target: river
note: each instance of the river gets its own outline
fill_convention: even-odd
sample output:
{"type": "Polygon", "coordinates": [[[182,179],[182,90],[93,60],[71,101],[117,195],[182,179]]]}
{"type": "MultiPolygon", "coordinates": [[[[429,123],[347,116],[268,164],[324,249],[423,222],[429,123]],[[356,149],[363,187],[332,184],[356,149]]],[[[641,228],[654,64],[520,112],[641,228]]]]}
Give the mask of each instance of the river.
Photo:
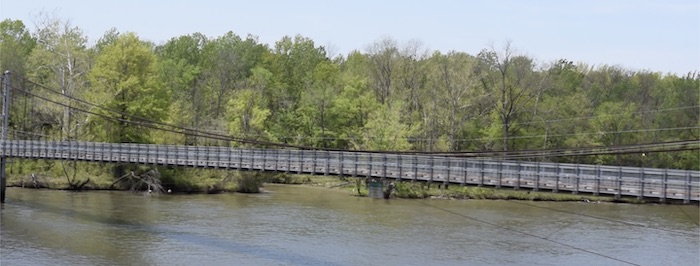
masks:
{"type": "Polygon", "coordinates": [[[265,193],[256,194],[176,195],[149,196],[144,194],[112,191],[76,192],[7,188],[7,201],[0,212],[0,265],[6,265],[636,265],[700,265],[699,211],[697,206],[611,204],[607,203],[458,200],[384,200],[355,197],[344,191],[302,186],[267,185],[265,193]]]}

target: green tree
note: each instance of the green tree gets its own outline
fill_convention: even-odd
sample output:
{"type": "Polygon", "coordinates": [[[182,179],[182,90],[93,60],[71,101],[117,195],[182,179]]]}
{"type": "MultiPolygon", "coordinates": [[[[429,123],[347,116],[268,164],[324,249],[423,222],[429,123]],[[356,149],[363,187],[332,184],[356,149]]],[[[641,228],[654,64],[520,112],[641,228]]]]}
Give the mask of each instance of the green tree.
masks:
{"type": "MultiPolygon", "coordinates": [[[[635,115],[636,109],[635,103],[627,104],[620,102],[605,102],[596,108],[595,117],[590,121],[592,129],[597,133],[591,137],[596,138],[596,142],[606,146],[618,146],[628,144],[639,143],[639,133],[634,131],[639,129],[639,117],[635,115]]],[[[621,165],[626,163],[622,161],[625,157],[618,155],[614,157],[614,162],[612,156],[600,156],[600,163],[609,164],[614,163],[621,165]]]]}
{"type": "MultiPolygon", "coordinates": [[[[205,111],[207,105],[204,99],[204,88],[202,80],[203,47],[208,41],[206,37],[199,33],[188,35],[184,35],[177,38],[173,38],[163,45],[156,48],[156,52],[160,58],[158,67],[160,80],[170,91],[173,101],[171,110],[168,121],[182,127],[195,128],[200,128],[203,120],[202,116],[205,111]]],[[[184,137],[184,143],[190,145],[197,144],[197,138],[187,133],[184,137]]]]}
{"type": "MultiPolygon", "coordinates": [[[[547,88],[536,97],[534,114],[531,121],[527,122],[531,128],[531,132],[539,137],[532,138],[533,147],[541,149],[590,147],[600,145],[595,138],[590,137],[589,121],[584,118],[593,116],[594,108],[582,90],[582,84],[585,74],[582,69],[571,61],[563,59],[555,61],[546,71],[549,78],[543,85],[547,88]]],[[[578,160],[581,158],[573,158],[578,160]]]]}
{"type": "Polygon", "coordinates": [[[239,90],[233,98],[228,102],[227,111],[229,130],[231,135],[267,141],[277,141],[267,128],[266,124],[271,112],[267,107],[263,94],[271,85],[272,74],[267,70],[261,67],[257,67],[252,70],[252,74],[247,83],[249,87],[239,90]]]}
{"type": "Polygon", "coordinates": [[[115,42],[105,47],[97,57],[95,65],[88,75],[92,86],[88,96],[91,101],[120,113],[100,111],[106,117],[90,116],[90,128],[97,139],[109,142],[126,143],[146,143],[151,142],[151,129],[131,123],[145,123],[140,118],[152,121],[163,121],[167,115],[170,98],[168,91],[157,78],[157,60],[151,45],[140,40],[135,33],[126,33],[119,36],[115,42]]]}
{"type": "Polygon", "coordinates": [[[375,96],[379,102],[383,104],[389,101],[393,90],[396,85],[393,84],[396,79],[396,74],[400,59],[399,48],[397,43],[393,38],[385,37],[368,46],[367,51],[369,60],[368,62],[370,82],[371,86],[374,90],[375,96]]]}
{"type": "Polygon", "coordinates": [[[464,129],[465,124],[470,120],[479,118],[488,108],[482,104],[486,98],[483,87],[479,85],[479,76],[475,72],[477,62],[474,57],[463,53],[451,52],[447,54],[436,52],[429,60],[430,73],[428,77],[430,86],[432,90],[425,98],[430,99],[430,102],[421,104],[426,108],[431,109],[431,112],[424,112],[424,125],[430,125],[424,127],[424,131],[430,132],[423,135],[430,140],[429,150],[433,150],[440,138],[445,140],[447,146],[445,150],[455,151],[459,149],[459,135],[464,129]]]}
{"type": "Polygon", "coordinates": [[[304,118],[301,123],[305,123],[300,128],[302,134],[308,137],[302,144],[325,148],[330,147],[330,142],[334,142],[338,136],[336,133],[336,128],[330,126],[332,123],[329,116],[329,111],[332,107],[333,99],[339,91],[340,82],[338,66],[329,61],[323,61],[317,65],[314,72],[312,85],[309,89],[302,92],[299,107],[297,111],[298,116],[304,118]]]}
{"type": "Polygon", "coordinates": [[[508,41],[501,52],[492,47],[482,51],[478,56],[481,63],[479,68],[482,86],[491,97],[490,101],[494,104],[493,116],[498,118],[491,127],[501,126],[500,134],[490,129],[491,137],[502,137],[501,149],[505,151],[514,148],[514,143],[511,139],[521,129],[517,122],[526,121],[533,101],[542,89],[541,85],[542,77],[534,71],[535,64],[531,58],[517,54],[515,50],[508,41]]]}
{"type": "Polygon", "coordinates": [[[26,63],[30,54],[36,45],[36,41],[31,35],[21,20],[4,19],[0,24],[0,71],[10,70],[13,74],[17,74],[20,76],[26,76],[26,63]]]}
{"type": "Polygon", "coordinates": [[[266,56],[264,65],[272,74],[274,86],[270,87],[265,93],[271,113],[270,122],[272,133],[283,141],[297,144],[308,139],[304,130],[304,125],[309,125],[311,117],[302,113],[299,109],[303,92],[311,90],[314,84],[314,75],[317,65],[328,60],[323,47],[316,47],[312,40],[298,35],[293,38],[286,36],[276,43],[272,53],[266,56]]]}
{"type": "Polygon", "coordinates": [[[210,41],[205,46],[203,51],[204,59],[204,73],[206,77],[207,84],[210,88],[209,103],[212,121],[217,121],[224,113],[224,106],[234,90],[245,87],[246,79],[252,74],[252,69],[261,63],[265,54],[269,52],[266,46],[259,44],[257,36],[249,35],[244,39],[229,31],[225,35],[210,41]]]}
{"type": "Polygon", "coordinates": [[[87,49],[87,38],[80,28],[73,26],[70,22],[43,15],[37,23],[37,28],[35,35],[37,46],[32,52],[29,61],[31,71],[30,78],[39,83],[52,88],[59,88],[63,97],[50,96],[56,100],[67,105],[63,107],[52,104],[42,105],[36,110],[46,115],[36,115],[40,117],[48,117],[47,121],[41,122],[57,123],[60,130],[60,139],[76,138],[84,122],[84,114],[74,113],[70,107],[76,105],[70,98],[79,97],[88,89],[86,75],[90,69],[92,60],[87,49]]]}
{"type": "Polygon", "coordinates": [[[411,150],[412,146],[408,138],[413,135],[418,127],[418,125],[410,126],[400,121],[402,107],[400,102],[396,102],[391,104],[385,103],[369,115],[368,120],[364,127],[363,143],[359,148],[368,150],[389,151],[404,151],[411,150]]]}
{"type": "MultiPolygon", "coordinates": [[[[36,45],[36,41],[25,27],[22,21],[6,19],[0,22],[0,72],[4,73],[5,70],[9,70],[12,74],[11,78],[14,85],[25,89],[29,89],[23,78],[27,77],[28,59],[36,45]]],[[[26,121],[33,116],[32,111],[31,98],[27,95],[17,91],[12,93],[14,97],[15,104],[10,104],[10,124],[22,132],[33,132],[38,133],[39,123],[33,124],[34,123],[27,124],[26,121]]]]}

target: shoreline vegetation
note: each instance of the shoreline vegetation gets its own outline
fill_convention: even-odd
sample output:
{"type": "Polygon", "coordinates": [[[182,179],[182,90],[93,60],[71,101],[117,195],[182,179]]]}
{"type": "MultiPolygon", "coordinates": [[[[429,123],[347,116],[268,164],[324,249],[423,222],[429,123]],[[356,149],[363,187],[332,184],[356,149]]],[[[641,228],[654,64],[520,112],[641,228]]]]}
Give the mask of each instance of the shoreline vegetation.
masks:
{"type": "MultiPolygon", "coordinates": [[[[349,196],[357,196],[364,197],[368,196],[369,192],[364,178],[357,178],[315,175],[302,175],[274,174],[248,171],[244,172],[227,171],[225,175],[215,175],[214,170],[188,170],[199,172],[189,178],[179,177],[174,177],[168,174],[169,169],[165,169],[163,174],[156,170],[143,171],[140,175],[133,171],[115,181],[107,175],[98,176],[78,181],[83,184],[81,188],[77,188],[65,178],[32,174],[28,176],[12,175],[8,177],[8,187],[66,190],[81,191],[100,190],[131,191],[180,194],[205,193],[211,194],[220,193],[263,193],[265,184],[302,185],[318,187],[347,192],[349,196]]],[[[617,199],[611,196],[598,196],[582,194],[539,192],[522,189],[463,186],[454,183],[446,188],[440,183],[415,182],[408,180],[399,182],[394,181],[390,198],[409,199],[482,200],[514,200],[531,201],[584,202],[599,203],[603,202],[640,204],[645,203],[656,203],[659,201],[650,201],[629,197],[625,197],[617,199]]]]}
{"type": "MultiPolygon", "coordinates": [[[[113,27],[97,40],[89,40],[80,26],[49,14],[41,14],[30,28],[21,20],[4,19],[0,24],[0,71],[11,70],[12,101],[9,105],[9,139],[56,141],[88,141],[116,143],[186,145],[252,148],[301,147],[321,150],[462,153],[512,160],[696,170],[700,169],[700,154],[697,150],[700,74],[696,68],[680,74],[631,69],[613,65],[593,65],[564,58],[545,60],[529,56],[510,41],[486,46],[473,52],[432,50],[419,41],[404,41],[385,36],[345,54],[333,53],[313,39],[302,35],[288,35],[267,44],[253,34],[244,35],[231,31],[215,37],[198,32],[176,36],[161,44],[150,43],[135,32],[121,32],[113,27]]],[[[24,173],[43,172],[48,166],[62,163],[27,164],[24,173]]],[[[115,178],[128,173],[116,171],[115,178]]]]}
{"type": "MultiPolygon", "coordinates": [[[[121,32],[113,27],[97,40],[89,41],[81,28],[64,19],[42,13],[30,29],[21,20],[0,20],[0,71],[10,70],[12,101],[8,104],[7,139],[230,147],[252,149],[297,148],[301,149],[432,153],[462,153],[505,160],[699,170],[700,155],[697,151],[700,74],[697,69],[679,74],[630,69],[611,65],[592,65],[563,58],[544,60],[532,57],[509,41],[473,52],[432,50],[417,41],[404,42],[387,36],[345,54],[334,53],[305,35],[285,36],[270,44],[251,34],[244,36],[232,31],[214,37],[197,32],[175,37],[160,45],[147,41],[134,32],[121,32]]],[[[256,171],[221,171],[214,169],[177,168],[162,166],[11,158],[7,171],[10,186],[79,190],[104,189],[184,193],[259,192],[264,183],[301,184],[328,183],[320,176],[298,176],[256,171]]],[[[395,184],[393,196],[403,198],[472,198],[495,199],[612,201],[612,198],[506,189],[430,185],[409,182],[395,184]]],[[[333,186],[361,196],[367,193],[351,179],[334,178],[341,181],[333,186]]]]}

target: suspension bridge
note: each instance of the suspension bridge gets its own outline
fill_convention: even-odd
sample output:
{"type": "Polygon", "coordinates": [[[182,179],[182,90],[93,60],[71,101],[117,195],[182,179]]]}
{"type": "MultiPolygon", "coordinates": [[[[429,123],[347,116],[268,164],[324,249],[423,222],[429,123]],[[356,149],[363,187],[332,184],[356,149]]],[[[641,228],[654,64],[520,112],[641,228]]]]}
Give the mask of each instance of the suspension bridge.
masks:
{"type": "Polygon", "coordinates": [[[15,158],[86,161],[112,163],[124,163],[171,166],[258,171],[282,172],[296,174],[331,175],[400,180],[422,181],[449,184],[502,187],[560,192],[583,193],[596,195],[631,196],[642,198],[657,198],[662,201],[672,199],[687,202],[700,200],[700,172],[679,170],[591,165],[455,158],[441,156],[312,150],[272,149],[248,149],[214,146],[191,146],[60,141],[56,142],[24,140],[7,140],[3,147],[3,156],[15,158]]]}
{"type": "Polygon", "coordinates": [[[631,167],[518,161],[484,157],[474,158],[455,157],[444,154],[409,154],[370,152],[291,149],[259,149],[216,146],[201,146],[59,141],[7,139],[9,91],[7,73],[5,79],[4,115],[1,148],[2,193],[1,198],[4,203],[6,182],[5,163],[7,158],[62,160],[110,163],[120,163],[237,170],[281,172],[300,174],[348,176],[386,180],[407,180],[448,184],[485,186],[501,188],[526,189],[536,191],[564,192],[578,194],[606,195],[620,197],[654,198],[661,202],[672,200],[687,203],[700,201],[700,171],[631,167]]]}

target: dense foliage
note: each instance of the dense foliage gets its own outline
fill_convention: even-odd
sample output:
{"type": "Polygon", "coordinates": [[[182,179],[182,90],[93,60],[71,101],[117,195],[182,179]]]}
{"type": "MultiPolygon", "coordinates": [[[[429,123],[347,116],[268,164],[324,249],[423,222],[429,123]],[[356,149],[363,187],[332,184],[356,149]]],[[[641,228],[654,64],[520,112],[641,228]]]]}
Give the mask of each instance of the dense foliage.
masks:
{"type": "MultiPolygon", "coordinates": [[[[244,138],[324,148],[373,150],[464,151],[551,149],[622,145],[700,139],[700,75],[696,72],[678,75],[604,65],[595,67],[562,59],[552,62],[540,62],[521,53],[510,44],[485,48],[478,53],[429,51],[416,42],[401,44],[391,38],[384,38],[348,54],[331,57],[326,49],[303,36],[285,37],[270,46],[251,35],[243,37],[230,32],[216,38],[196,33],[175,37],[160,46],[146,42],[134,33],[108,32],[91,47],[80,28],[60,19],[42,17],[35,30],[29,30],[21,21],[7,20],[0,23],[0,68],[14,71],[14,84],[34,93],[93,113],[87,113],[43,101],[15,91],[11,122],[14,132],[25,137],[106,141],[214,145],[246,145],[212,140],[193,134],[174,134],[132,124],[134,117],[244,138]],[[71,100],[63,95],[84,99],[121,113],[109,112],[71,100]],[[51,93],[27,80],[55,89],[64,95],[51,93]]],[[[544,158],[553,161],[691,169],[699,169],[698,151],[660,153],[544,158]]]]}

